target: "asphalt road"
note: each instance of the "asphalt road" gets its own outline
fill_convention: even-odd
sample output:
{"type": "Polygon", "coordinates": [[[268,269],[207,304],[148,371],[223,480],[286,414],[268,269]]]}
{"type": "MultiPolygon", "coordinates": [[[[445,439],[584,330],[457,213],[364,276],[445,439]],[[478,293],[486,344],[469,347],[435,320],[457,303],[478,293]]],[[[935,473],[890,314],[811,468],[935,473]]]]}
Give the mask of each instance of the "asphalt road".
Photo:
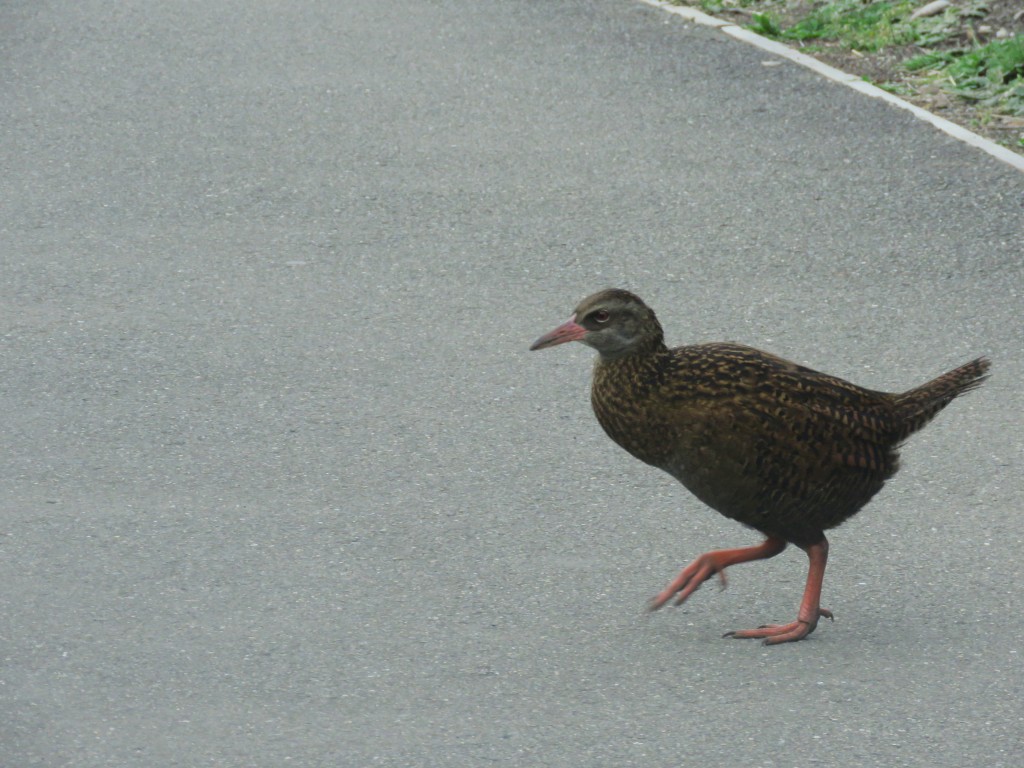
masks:
{"type": "Polygon", "coordinates": [[[1018,766],[1024,750],[1023,595],[1024,175],[898,111],[715,33],[631,0],[120,3],[14,1],[0,5],[0,368],[5,450],[0,472],[0,766],[403,766],[1018,766]],[[823,602],[837,614],[808,641],[776,648],[720,638],[724,631],[793,617],[806,573],[802,552],[732,570],[729,590],[701,589],[684,608],[644,616],[643,603],[700,551],[758,540],[608,442],[588,410],[590,351],[578,345],[529,354],[528,343],[566,318],[579,297],[609,284],[637,290],[660,314],[671,342],[738,339],[879,389],[905,389],[983,352],[995,361],[991,382],[953,406],[905,448],[902,473],[859,517],[834,533],[823,602]]]}

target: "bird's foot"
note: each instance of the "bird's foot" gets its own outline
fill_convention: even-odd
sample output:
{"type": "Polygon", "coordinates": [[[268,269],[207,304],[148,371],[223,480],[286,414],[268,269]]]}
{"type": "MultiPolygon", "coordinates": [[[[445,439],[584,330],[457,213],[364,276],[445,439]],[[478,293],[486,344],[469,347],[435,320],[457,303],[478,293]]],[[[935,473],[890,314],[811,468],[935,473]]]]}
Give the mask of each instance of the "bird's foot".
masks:
{"type": "Polygon", "coordinates": [[[823,617],[834,621],[832,612],[826,609],[819,608],[815,617],[810,621],[802,619],[783,625],[764,625],[756,629],[732,631],[726,633],[722,636],[740,639],[746,639],[750,638],[763,639],[763,644],[771,645],[797,641],[803,639],[813,632],[816,628],[819,618],[823,617]]]}
{"type": "Polygon", "coordinates": [[[715,552],[708,552],[700,556],[682,570],[678,576],[661,592],[649,601],[648,611],[653,611],[659,609],[675,597],[674,605],[681,605],[703,583],[717,574],[719,578],[722,590],[728,585],[723,566],[716,561],[715,552]]]}
{"type": "Polygon", "coordinates": [[[717,574],[722,588],[726,588],[725,568],[736,564],[773,557],[785,548],[786,542],[780,538],[768,537],[764,542],[756,546],[733,549],[714,550],[701,555],[683,569],[677,577],[661,592],[650,601],[648,610],[653,611],[658,609],[674,598],[674,605],[680,605],[697,590],[700,585],[717,574]]]}

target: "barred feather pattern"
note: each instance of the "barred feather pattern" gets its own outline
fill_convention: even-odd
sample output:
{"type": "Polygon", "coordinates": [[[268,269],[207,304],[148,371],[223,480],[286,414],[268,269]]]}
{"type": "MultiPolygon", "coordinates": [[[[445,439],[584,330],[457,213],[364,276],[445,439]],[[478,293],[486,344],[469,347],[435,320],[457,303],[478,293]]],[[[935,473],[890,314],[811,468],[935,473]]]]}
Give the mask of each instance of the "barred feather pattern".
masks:
{"type": "Polygon", "coordinates": [[[609,436],[632,455],[673,475],[700,499],[724,515],[770,535],[803,545],[819,540],[824,530],[837,526],[860,510],[897,471],[899,443],[923,426],[956,397],[981,385],[990,363],[982,357],[903,394],[891,394],[868,389],[743,345],[722,342],[667,349],[655,318],[655,326],[630,354],[596,360],[591,401],[598,421],[609,436]]]}

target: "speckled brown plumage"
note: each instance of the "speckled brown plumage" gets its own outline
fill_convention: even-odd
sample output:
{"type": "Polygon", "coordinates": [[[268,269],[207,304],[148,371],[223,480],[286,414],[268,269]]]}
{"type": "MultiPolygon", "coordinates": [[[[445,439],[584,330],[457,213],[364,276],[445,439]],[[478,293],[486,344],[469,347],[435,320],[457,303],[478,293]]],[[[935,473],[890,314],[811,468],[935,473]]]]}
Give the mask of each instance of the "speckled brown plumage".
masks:
{"type": "MultiPolygon", "coordinates": [[[[637,458],[671,474],[711,508],[767,535],[766,542],[758,547],[712,552],[701,557],[652,602],[655,609],[674,597],[680,604],[706,579],[723,572],[727,565],[775,555],[789,542],[803,548],[811,558],[811,577],[820,583],[828,548],[823,532],[838,525],[861,509],[898,469],[898,444],[923,426],[957,396],[980,385],[990,363],[982,357],[901,395],[874,391],[742,345],[721,342],[667,349],[657,317],[638,297],[626,291],[608,289],[583,300],[570,321],[534,343],[535,349],[577,339],[601,352],[594,366],[591,403],[600,424],[613,440],[637,458]]],[[[819,616],[832,616],[817,605],[817,595],[806,595],[799,620],[783,627],[733,633],[742,637],[763,637],[771,643],[799,639],[813,630],[819,616]]]]}

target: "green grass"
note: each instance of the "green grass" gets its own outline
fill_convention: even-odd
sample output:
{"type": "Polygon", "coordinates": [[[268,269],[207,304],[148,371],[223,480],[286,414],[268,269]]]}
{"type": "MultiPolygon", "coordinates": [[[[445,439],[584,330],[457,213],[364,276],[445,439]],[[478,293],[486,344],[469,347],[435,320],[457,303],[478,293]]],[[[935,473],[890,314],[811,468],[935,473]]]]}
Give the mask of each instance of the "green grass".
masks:
{"type": "MultiPolygon", "coordinates": [[[[984,0],[968,0],[955,6],[951,5],[939,14],[910,21],[909,17],[922,3],[918,0],[838,0],[810,6],[807,13],[793,24],[783,27],[779,15],[772,7],[749,0],[739,0],[737,7],[757,6],[766,12],[755,14],[749,28],[758,33],[775,39],[799,41],[816,40],[837,42],[850,49],[866,52],[873,52],[889,46],[915,44],[923,46],[933,45],[946,39],[954,32],[960,19],[964,17],[977,17],[984,14],[984,0]]],[[[704,0],[707,7],[715,4],[718,0],[704,0]]]]}
{"type": "Polygon", "coordinates": [[[913,25],[903,22],[914,9],[914,3],[909,0],[892,1],[884,0],[865,4],[859,0],[839,0],[814,9],[805,17],[791,27],[781,31],[779,38],[802,41],[812,39],[840,41],[852,49],[869,52],[891,45],[900,45],[915,42],[917,36],[913,25]]]}
{"type": "MultiPolygon", "coordinates": [[[[763,5],[766,0],[733,0],[733,2],[726,2],[723,0],[700,0],[695,4],[703,11],[710,14],[716,14],[720,13],[727,8],[744,8],[763,5]]],[[[678,4],[680,0],[672,0],[678,4]]]]}
{"type": "Polygon", "coordinates": [[[928,53],[908,60],[904,66],[910,71],[931,70],[941,73],[950,83],[949,89],[961,97],[976,102],[979,106],[991,108],[1011,115],[1024,116],[1024,39],[1015,37],[990,43],[972,49],[928,53]]]}

